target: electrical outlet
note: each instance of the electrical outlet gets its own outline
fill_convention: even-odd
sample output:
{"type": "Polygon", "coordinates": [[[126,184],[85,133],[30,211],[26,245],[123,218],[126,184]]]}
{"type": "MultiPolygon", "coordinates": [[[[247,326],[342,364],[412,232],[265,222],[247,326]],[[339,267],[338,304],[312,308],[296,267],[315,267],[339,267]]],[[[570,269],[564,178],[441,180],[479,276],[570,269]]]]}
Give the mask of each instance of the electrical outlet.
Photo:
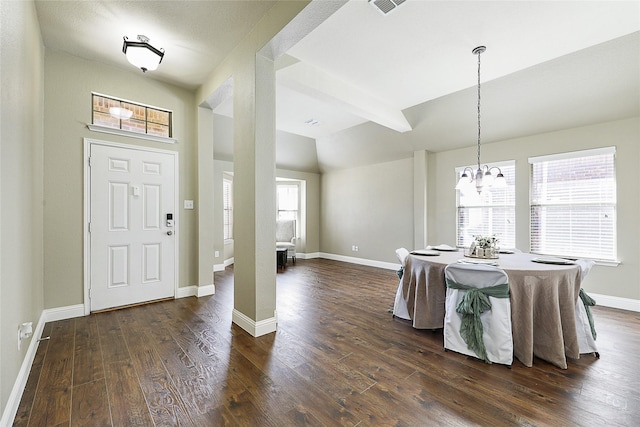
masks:
{"type": "Polygon", "coordinates": [[[217,258],[221,255],[220,254],[219,251],[215,251],[214,253],[214,257],[217,258]]]}
{"type": "Polygon", "coordinates": [[[194,209],[194,201],[192,200],[184,200],[184,209],[188,209],[190,210],[194,209]]]}
{"type": "Polygon", "coordinates": [[[23,323],[18,326],[18,335],[17,333],[18,341],[18,349],[20,352],[21,348],[21,341],[28,338],[32,336],[33,331],[33,327],[32,322],[25,322],[27,323],[23,323]]]}
{"type": "Polygon", "coordinates": [[[359,250],[357,245],[352,245],[352,251],[357,252],[359,250]]]}

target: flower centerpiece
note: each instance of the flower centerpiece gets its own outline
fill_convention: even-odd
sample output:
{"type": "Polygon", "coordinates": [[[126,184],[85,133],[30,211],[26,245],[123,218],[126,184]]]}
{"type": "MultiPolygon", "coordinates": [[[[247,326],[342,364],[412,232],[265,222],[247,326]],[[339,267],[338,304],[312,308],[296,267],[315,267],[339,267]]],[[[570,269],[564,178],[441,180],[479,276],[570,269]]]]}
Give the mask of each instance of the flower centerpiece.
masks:
{"type": "Polygon", "coordinates": [[[498,258],[499,248],[498,246],[499,240],[495,235],[488,236],[476,235],[475,234],[474,239],[469,249],[469,255],[473,257],[484,258],[498,258]]]}

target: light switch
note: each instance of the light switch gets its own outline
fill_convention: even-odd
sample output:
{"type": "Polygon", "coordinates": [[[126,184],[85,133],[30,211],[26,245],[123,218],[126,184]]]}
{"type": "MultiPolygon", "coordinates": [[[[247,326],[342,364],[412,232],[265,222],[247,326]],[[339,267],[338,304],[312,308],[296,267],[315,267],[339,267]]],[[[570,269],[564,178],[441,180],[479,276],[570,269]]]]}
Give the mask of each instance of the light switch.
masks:
{"type": "Polygon", "coordinates": [[[194,201],[192,200],[184,200],[184,209],[194,209],[194,201]]]}

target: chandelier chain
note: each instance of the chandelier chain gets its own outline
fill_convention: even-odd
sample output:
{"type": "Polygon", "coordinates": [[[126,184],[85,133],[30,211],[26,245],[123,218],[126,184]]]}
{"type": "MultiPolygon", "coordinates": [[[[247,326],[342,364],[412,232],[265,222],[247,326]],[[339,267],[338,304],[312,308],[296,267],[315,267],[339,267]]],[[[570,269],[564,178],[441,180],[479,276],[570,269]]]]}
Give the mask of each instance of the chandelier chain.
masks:
{"type": "Polygon", "coordinates": [[[477,52],[478,60],[478,69],[477,100],[477,114],[478,134],[477,155],[478,169],[481,169],[480,156],[481,134],[481,91],[480,68],[480,63],[481,51],[477,52]]]}

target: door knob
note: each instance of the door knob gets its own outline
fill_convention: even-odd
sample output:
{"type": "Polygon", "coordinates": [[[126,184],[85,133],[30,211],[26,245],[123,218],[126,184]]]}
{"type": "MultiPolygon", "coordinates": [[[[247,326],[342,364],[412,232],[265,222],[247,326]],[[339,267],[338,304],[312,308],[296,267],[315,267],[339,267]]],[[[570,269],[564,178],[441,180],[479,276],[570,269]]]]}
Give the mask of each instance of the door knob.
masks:
{"type": "Polygon", "coordinates": [[[168,232],[167,230],[167,235],[171,236],[173,233],[173,231],[169,230],[168,232]]]}

